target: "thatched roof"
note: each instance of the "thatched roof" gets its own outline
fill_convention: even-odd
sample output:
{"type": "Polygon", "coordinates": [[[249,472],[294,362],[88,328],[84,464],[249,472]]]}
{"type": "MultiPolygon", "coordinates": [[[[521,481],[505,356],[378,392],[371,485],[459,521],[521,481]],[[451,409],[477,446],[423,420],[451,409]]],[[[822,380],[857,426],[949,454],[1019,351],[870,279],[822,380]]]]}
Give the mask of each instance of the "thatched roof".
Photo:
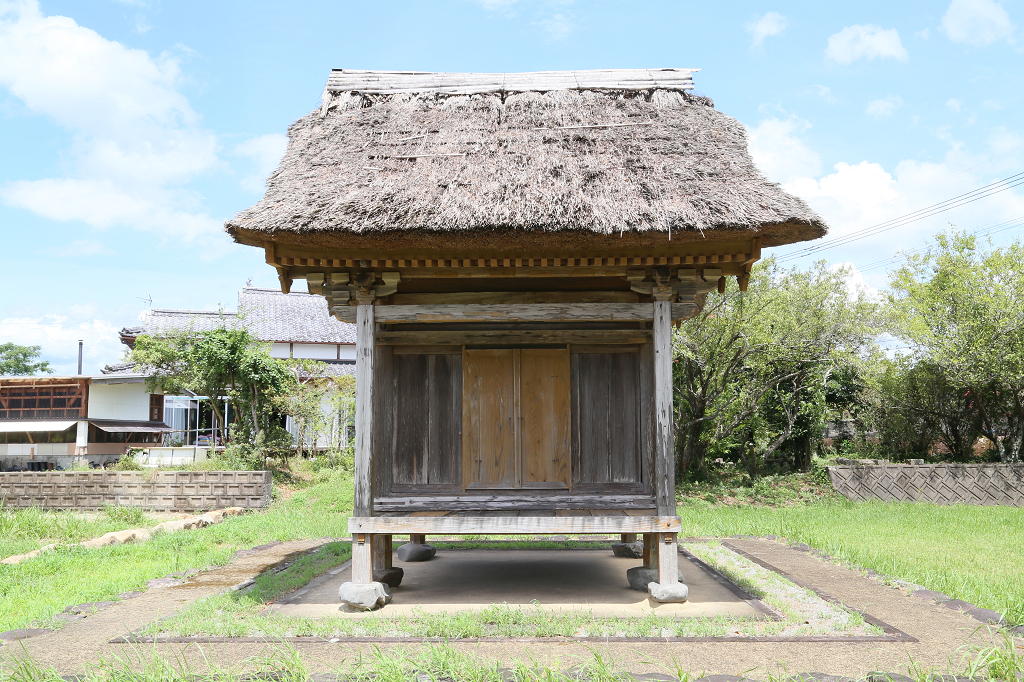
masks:
{"type": "Polygon", "coordinates": [[[322,107],[290,126],[288,149],[277,171],[269,177],[264,199],[225,223],[235,241],[260,246],[267,241],[327,248],[397,246],[510,248],[532,243],[562,246],[607,243],[612,235],[622,246],[708,239],[761,237],[765,247],[822,237],[827,227],[805,203],[764,178],[749,156],[744,126],[714,109],[710,99],[691,95],[691,70],[635,70],[525,74],[429,74],[335,70],[329,80],[322,107]]]}

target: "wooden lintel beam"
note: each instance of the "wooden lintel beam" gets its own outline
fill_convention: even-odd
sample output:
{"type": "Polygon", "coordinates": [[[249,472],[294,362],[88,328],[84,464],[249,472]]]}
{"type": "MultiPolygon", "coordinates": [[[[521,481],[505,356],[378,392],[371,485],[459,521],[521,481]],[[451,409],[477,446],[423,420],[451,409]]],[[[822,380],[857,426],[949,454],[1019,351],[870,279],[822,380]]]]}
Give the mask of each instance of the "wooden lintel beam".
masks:
{"type": "Polygon", "coordinates": [[[527,516],[508,517],[470,516],[453,517],[349,517],[348,533],[376,533],[397,534],[420,533],[431,535],[498,534],[539,534],[562,533],[574,534],[637,533],[677,533],[681,531],[680,519],[676,516],[600,516],[596,517],[574,516],[555,517],[527,516]]]}
{"type": "Polygon", "coordinates": [[[518,322],[537,321],[548,322],[571,321],[642,321],[653,320],[653,305],[649,303],[585,303],[573,304],[540,303],[519,305],[485,304],[443,305],[396,305],[378,306],[375,319],[380,323],[474,322],[518,322]]]}
{"type": "Polygon", "coordinates": [[[464,345],[494,345],[567,344],[571,343],[592,344],[627,344],[648,343],[652,333],[648,330],[511,330],[453,331],[385,331],[377,333],[376,342],[382,345],[437,345],[441,344],[464,345]]]}

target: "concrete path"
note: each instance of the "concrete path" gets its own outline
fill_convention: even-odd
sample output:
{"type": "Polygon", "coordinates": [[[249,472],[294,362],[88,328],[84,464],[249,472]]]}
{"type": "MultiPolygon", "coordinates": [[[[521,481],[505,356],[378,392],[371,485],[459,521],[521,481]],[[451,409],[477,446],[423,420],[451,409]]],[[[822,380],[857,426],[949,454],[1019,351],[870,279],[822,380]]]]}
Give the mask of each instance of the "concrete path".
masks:
{"type": "MultiPolygon", "coordinates": [[[[872,671],[902,672],[911,659],[920,666],[945,672],[952,662],[955,670],[964,644],[984,645],[991,641],[971,617],[913,597],[808,554],[769,540],[729,540],[738,548],[845,602],[870,614],[920,640],[915,643],[883,642],[777,642],[591,643],[527,643],[515,642],[455,644],[461,650],[508,664],[518,659],[565,667],[591,659],[594,651],[615,662],[617,668],[638,672],[670,672],[677,665],[694,673],[746,675],[763,681],[770,672],[812,672],[857,677],[872,671]]],[[[246,643],[131,645],[109,644],[109,640],[168,615],[192,601],[245,580],[294,553],[307,550],[322,541],[289,542],[240,558],[227,567],[202,573],[182,586],[154,590],[68,625],[63,630],[23,641],[26,650],[41,666],[55,666],[63,675],[81,672],[84,664],[101,658],[147,656],[155,651],[190,662],[194,670],[203,670],[207,660],[226,667],[265,653],[274,646],[246,643]]],[[[372,644],[294,644],[312,671],[328,671],[361,653],[372,654],[372,644]]],[[[424,645],[382,644],[381,649],[417,649],[424,645]]],[[[3,647],[2,655],[20,655],[20,645],[3,647]]]]}
{"type": "MultiPolygon", "coordinates": [[[[527,609],[537,606],[550,611],[585,610],[598,617],[642,617],[652,614],[669,617],[710,617],[720,615],[764,617],[759,611],[681,555],[680,569],[690,590],[691,600],[682,604],[659,604],[648,599],[647,595],[628,588],[625,569],[642,564],[641,560],[615,557],[605,548],[559,550],[491,549],[443,550],[428,562],[393,562],[406,573],[400,587],[393,591],[393,602],[383,608],[379,615],[409,616],[418,611],[427,613],[483,610],[494,604],[505,603],[527,609]]],[[[351,569],[346,569],[333,576],[324,576],[289,598],[283,599],[268,610],[283,615],[302,617],[340,616],[351,618],[365,617],[372,614],[339,612],[338,587],[350,579],[351,569]]]]}

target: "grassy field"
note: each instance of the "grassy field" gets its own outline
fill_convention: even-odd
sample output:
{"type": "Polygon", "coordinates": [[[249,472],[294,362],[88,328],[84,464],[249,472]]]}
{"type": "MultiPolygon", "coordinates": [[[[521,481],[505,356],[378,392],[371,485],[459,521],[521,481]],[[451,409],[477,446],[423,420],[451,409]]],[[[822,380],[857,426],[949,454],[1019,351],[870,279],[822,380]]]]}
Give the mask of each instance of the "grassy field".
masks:
{"type": "MultiPolygon", "coordinates": [[[[223,523],[198,530],[156,536],[147,543],[117,545],[88,550],[73,546],[63,547],[17,565],[0,565],[0,632],[38,622],[43,626],[60,626],[50,618],[70,605],[110,599],[120,593],[142,589],[148,580],[192,568],[223,565],[236,550],[249,548],[272,541],[339,536],[344,534],[352,505],[352,479],[345,474],[327,471],[313,476],[306,487],[275,502],[268,510],[226,519],[223,523]]],[[[6,527],[28,528],[14,517],[6,527]]],[[[102,524],[94,529],[98,533],[116,529],[102,524]]],[[[14,513],[9,517],[31,515],[30,511],[14,513]]],[[[22,541],[33,539],[22,531],[22,541]]],[[[0,535],[0,545],[9,542],[0,535]]],[[[121,524],[116,530],[132,526],[121,524]]]]}
{"type": "MultiPolygon", "coordinates": [[[[679,510],[685,536],[776,535],[811,545],[849,563],[912,582],[1003,613],[1016,625],[1024,621],[1024,508],[945,506],[924,504],[851,503],[831,492],[812,474],[765,479],[752,486],[738,480],[681,488],[679,510]]],[[[268,510],[246,514],[205,529],[155,537],[151,542],[94,549],[64,548],[17,565],[0,565],[0,631],[33,624],[60,625],[50,618],[72,604],[109,599],[120,593],[142,588],[147,580],[194,568],[223,565],[235,551],[271,541],[343,536],[352,504],[351,476],[342,472],[299,470],[291,481],[276,487],[278,497],[268,510]]],[[[67,517],[31,511],[0,515],[0,547],[12,549],[4,555],[36,548],[46,539],[67,537],[70,542],[140,523],[117,523],[110,515],[100,515],[89,525],[75,525],[64,537],[54,531],[67,517]]]]}

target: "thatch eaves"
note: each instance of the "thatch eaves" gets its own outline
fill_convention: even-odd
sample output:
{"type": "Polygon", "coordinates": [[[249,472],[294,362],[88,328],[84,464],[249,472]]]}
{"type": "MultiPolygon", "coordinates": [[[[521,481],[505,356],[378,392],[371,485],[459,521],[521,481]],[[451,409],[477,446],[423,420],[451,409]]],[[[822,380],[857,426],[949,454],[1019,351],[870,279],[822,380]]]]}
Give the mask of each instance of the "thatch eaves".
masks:
{"type": "Polygon", "coordinates": [[[226,222],[226,228],[238,242],[261,246],[268,242],[323,248],[370,248],[391,246],[513,248],[534,244],[565,247],[607,243],[612,236],[623,246],[760,236],[763,247],[819,238],[827,232],[823,220],[803,202],[763,176],[749,156],[744,126],[714,109],[709,99],[691,95],[691,70],[637,70],[527,74],[438,74],[339,71],[332,73],[321,107],[290,126],[288,149],[277,171],[270,176],[263,200],[226,222]]]}

